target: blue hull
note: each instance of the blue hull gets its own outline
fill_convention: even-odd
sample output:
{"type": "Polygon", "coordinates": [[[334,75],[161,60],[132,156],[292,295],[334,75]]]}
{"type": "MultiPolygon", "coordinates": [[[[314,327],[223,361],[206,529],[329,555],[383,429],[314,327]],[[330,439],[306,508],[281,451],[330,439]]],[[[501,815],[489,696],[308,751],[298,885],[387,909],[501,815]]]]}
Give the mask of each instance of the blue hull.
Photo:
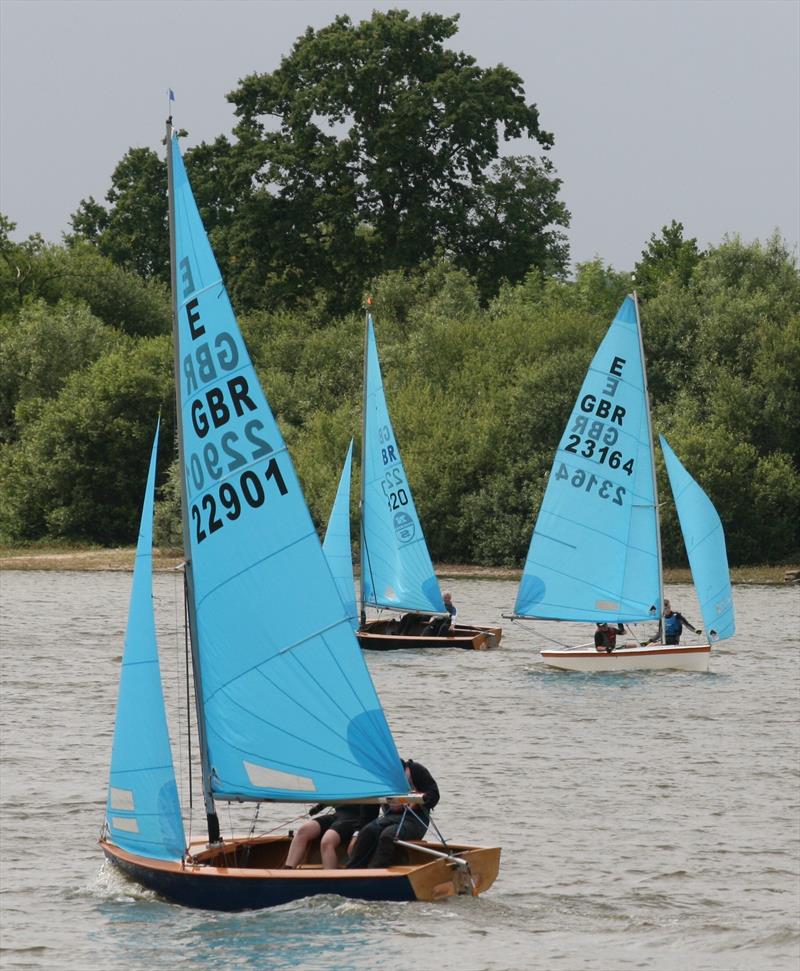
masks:
{"type": "Polygon", "coordinates": [[[136,863],[118,857],[104,848],[105,856],[132,879],[170,901],[184,906],[219,911],[240,911],[277,906],[307,897],[326,894],[371,901],[408,901],[416,899],[409,880],[403,875],[389,877],[349,876],[344,869],[341,878],[319,879],[312,875],[300,876],[293,873],[283,876],[279,873],[271,876],[198,874],[188,870],[168,869],[136,863]]]}

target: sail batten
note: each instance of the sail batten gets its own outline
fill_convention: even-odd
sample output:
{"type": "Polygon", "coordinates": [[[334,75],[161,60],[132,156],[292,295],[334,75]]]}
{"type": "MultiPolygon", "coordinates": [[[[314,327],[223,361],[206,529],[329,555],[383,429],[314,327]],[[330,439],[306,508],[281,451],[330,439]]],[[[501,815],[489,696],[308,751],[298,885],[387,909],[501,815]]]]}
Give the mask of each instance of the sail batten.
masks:
{"type": "Polygon", "coordinates": [[[188,548],[186,554],[191,564],[195,651],[203,702],[198,706],[206,740],[207,786],[214,799],[296,799],[304,793],[339,800],[406,793],[408,786],[393,739],[308,510],[292,461],[246,348],[191,191],[174,135],[171,156],[174,205],[177,324],[177,359],[188,548]],[[315,680],[304,676],[298,662],[315,673],[315,680]],[[367,717],[370,731],[360,731],[367,717]]]}

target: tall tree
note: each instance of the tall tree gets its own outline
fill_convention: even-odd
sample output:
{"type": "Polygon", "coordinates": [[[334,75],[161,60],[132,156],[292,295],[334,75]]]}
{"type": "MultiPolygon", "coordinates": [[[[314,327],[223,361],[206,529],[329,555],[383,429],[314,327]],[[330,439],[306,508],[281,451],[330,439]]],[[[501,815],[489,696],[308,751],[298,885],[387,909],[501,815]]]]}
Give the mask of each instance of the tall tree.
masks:
{"type": "Polygon", "coordinates": [[[567,250],[561,227],[568,226],[569,212],[554,200],[560,184],[549,165],[521,159],[492,168],[499,156],[500,139],[529,137],[548,150],[554,138],[540,127],[537,106],[526,103],[520,77],[503,65],[481,69],[471,56],[444,48],[444,43],[457,32],[458,15],[423,14],[417,18],[402,10],[389,10],[355,25],[344,15],[317,32],[309,28],[274,73],[249,75],[229,97],[241,121],[236,130],[242,150],[259,169],[253,175],[272,204],[265,206],[263,217],[277,216],[278,225],[296,228],[297,244],[287,251],[277,248],[287,234],[279,230],[269,242],[270,225],[264,225],[260,249],[263,273],[302,266],[300,285],[362,285],[364,274],[413,266],[440,251],[472,270],[485,250],[490,269],[482,289],[495,292],[502,277],[520,280],[533,265],[556,273],[566,268],[567,250]]]}
{"type": "MultiPolygon", "coordinates": [[[[526,103],[521,78],[503,65],[482,69],[471,56],[444,47],[457,30],[458,17],[391,10],[354,25],[345,15],[317,32],[309,28],[273,73],[249,75],[229,96],[239,118],[233,144],[223,137],[186,151],[186,163],[198,203],[235,304],[241,309],[324,303],[335,312],[356,306],[369,279],[389,270],[413,267],[442,254],[477,277],[483,300],[497,293],[502,281],[518,282],[532,267],[555,275],[567,269],[569,212],[558,197],[561,184],[548,157],[500,157],[500,141],[526,137],[549,150],[554,138],[540,126],[537,106],[526,103]]],[[[150,148],[130,149],[114,172],[106,206],[86,199],[72,218],[73,237],[92,241],[120,265],[166,281],[168,272],[164,164],[150,148]]]]}

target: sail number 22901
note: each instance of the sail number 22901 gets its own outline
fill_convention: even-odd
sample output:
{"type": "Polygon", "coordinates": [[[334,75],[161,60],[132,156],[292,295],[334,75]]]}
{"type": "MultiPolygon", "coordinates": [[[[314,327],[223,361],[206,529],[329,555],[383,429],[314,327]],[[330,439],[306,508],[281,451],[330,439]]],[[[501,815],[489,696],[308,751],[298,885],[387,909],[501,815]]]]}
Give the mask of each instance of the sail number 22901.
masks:
{"type": "Polygon", "coordinates": [[[263,477],[265,481],[252,469],[242,472],[237,481],[227,481],[221,484],[217,490],[204,494],[199,504],[194,503],[191,508],[191,515],[196,528],[195,537],[198,544],[223,527],[226,521],[235,522],[248,507],[257,509],[266,501],[269,482],[274,481],[280,495],[286,495],[288,491],[276,459],[272,458],[267,465],[263,477]]]}
{"type": "Polygon", "coordinates": [[[590,494],[596,488],[596,494],[603,499],[611,498],[613,503],[622,506],[626,491],[624,487],[617,485],[606,479],[601,479],[592,473],[588,473],[581,469],[575,470],[571,475],[566,465],[561,461],[555,476],[556,480],[567,480],[574,488],[581,489],[590,494]]]}

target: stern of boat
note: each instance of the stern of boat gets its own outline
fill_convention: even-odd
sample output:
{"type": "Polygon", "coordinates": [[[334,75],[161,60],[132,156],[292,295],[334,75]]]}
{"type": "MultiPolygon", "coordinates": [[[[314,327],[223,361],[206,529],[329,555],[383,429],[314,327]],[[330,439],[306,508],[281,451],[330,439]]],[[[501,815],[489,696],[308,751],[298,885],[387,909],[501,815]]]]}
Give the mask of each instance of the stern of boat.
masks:
{"type": "Polygon", "coordinates": [[[501,847],[459,847],[450,845],[446,847],[436,843],[419,843],[423,846],[440,851],[446,851],[463,861],[463,865],[447,859],[435,859],[410,869],[407,876],[417,900],[435,901],[454,896],[477,896],[491,887],[499,872],[501,847]]]}

